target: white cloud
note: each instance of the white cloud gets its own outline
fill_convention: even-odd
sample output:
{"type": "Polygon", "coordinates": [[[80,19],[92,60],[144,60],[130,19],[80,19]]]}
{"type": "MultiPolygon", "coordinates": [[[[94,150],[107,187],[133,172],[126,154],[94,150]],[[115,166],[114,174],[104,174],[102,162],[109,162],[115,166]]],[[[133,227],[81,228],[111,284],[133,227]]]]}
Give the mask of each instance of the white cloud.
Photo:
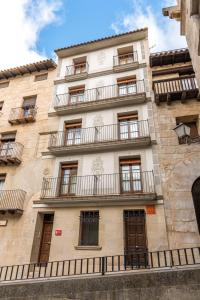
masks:
{"type": "MultiPolygon", "coordinates": [[[[143,6],[142,1],[133,0],[133,12],[125,16],[121,19],[111,25],[112,29],[117,33],[124,31],[128,31],[140,28],[147,27],[149,28],[149,44],[152,52],[173,49],[184,47],[187,47],[185,37],[180,36],[180,23],[174,20],[170,20],[162,15],[162,12],[154,12],[151,6],[143,6]]],[[[170,6],[170,5],[176,3],[173,1],[163,1],[170,6]]]]}
{"type": "Polygon", "coordinates": [[[36,48],[36,44],[40,33],[43,28],[51,23],[59,21],[57,14],[61,7],[61,0],[0,0],[0,5],[0,69],[12,67],[36,61],[46,58],[45,53],[39,53],[36,48]]]}

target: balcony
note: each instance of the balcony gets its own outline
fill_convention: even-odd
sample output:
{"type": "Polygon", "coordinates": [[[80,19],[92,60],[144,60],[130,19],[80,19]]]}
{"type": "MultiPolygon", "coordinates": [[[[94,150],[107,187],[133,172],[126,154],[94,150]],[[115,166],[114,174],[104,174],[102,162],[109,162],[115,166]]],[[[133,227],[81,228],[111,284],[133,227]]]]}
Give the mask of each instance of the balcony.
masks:
{"type": "Polygon", "coordinates": [[[19,124],[35,122],[35,117],[37,112],[37,108],[28,108],[18,107],[20,108],[15,108],[11,109],[11,114],[10,112],[9,120],[8,120],[11,125],[15,125],[19,124]]]}
{"type": "Polygon", "coordinates": [[[132,121],[129,125],[117,124],[108,125],[92,127],[88,128],[75,128],[69,131],[53,133],[50,135],[49,144],[48,148],[51,154],[56,155],[74,154],[81,153],[86,153],[98,151],[104,151],[116,149],[123,149],[141,147],[150,145],[151,141],[149,131],[148,120],[142,121],[132,121]]]}
{"type": "Polygon", "coordinates": [[[64,206],[68,207],[77,206],[88,206],[93,205],[98,206],[117,205],[115,206],[134,204],[142,204],[155,203],[156,199],[156,194],[154,184],[154,176],[152,171],[124,173],[79,176],[67,176],[55,178],[44,178],[41,193],[41,199],[34,202],[37,204],[43,203],[52,206],[64,206]]]}
{"type": "Polygon", "coordinates": [[[138,56],[137,51],[134,51],[134,52],[126,54],[114,56],[113,59],[113,71],[115,72],[119,72],[133,70],[138,68],[139,67],[138,56]]]}
{"type": "Polygon", "coordinates": [[[68,82],[79,80],[86,79],[88,75],[89,66],[87,62],[83,62],[85,63],[81,63],[68,66],[66,68],[65,80],[68,82]]]}
{"type": "Polygon", "coordinates": [[[167,102],[167,104],[171,104],[172,101],[181,100],[182,104],[183,103],[188,99],[194,99],[198,97],[199,93],[199,91],[196,83],[196,79],[193,77],[186,77],[182,78],[177,78],[161,80],[153,82],[153,87],[155,95],[155,101],[157,105],[161,102],[167,102]]]}
{"type": "Polygon", "coordinates": [[[0,193],[0,212],[1,214],[5,214],[6,212],[13,213],[13,214],[16,213],[21,214],[23,213],[23,209],[26,193],[25,191],[21,190],[1,190],[0,193]]]}
{"type": "Polygon", "coordinates": [[[82,94],[72,95],[69,93],[61,94],[56,96],[54,104],[54,108],[59,115],[64,115],[82,112],[99,110],[108,108],[117,107],[121,107],[125,105],[130,105],[142,103],[146,102],[146,97],[144,80],[140,80],[135,82],[133,85],[126,89],[126,88],[122,89],[117,85],[106,86],[87,90],[85,90],[82,94]]]}
{"type": "Polygon", "coordinates": [[[0,145],[0,165],[19,165],[21,162],[21,158],[23,150],[23,145],[19,143],[13,142],[9,142],[0,145]]]}

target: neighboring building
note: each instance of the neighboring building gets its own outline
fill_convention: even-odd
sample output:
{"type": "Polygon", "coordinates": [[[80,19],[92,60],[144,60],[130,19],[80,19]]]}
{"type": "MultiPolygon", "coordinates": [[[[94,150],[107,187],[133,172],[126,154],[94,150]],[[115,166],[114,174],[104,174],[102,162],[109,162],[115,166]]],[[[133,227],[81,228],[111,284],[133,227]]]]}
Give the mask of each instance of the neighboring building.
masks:
{"type": "Polygon", "coordinates": [[[0,265],[28,262],[30,259],[30,255],[32,247],[35,225],[35,213],[32,207],[32,199],[33,195],[40,194],[41,182],[48,162],[43,160],[39,151],[40,142],[42,143],[43,134],[49,132],[48,117],[49,106],[52,98],[56,64],[51,60],[45,60],[43,61],[6,70],[0,72],[0,242],[0,265]]]}
{"type": "Polygon", "coordinates": [[[175,20],[180,21],[181,27],[181,35],[185,35],[188,44],[189,50],[191,56],[192,62],[198,83],[199,88],[200,86],[200,1],[198,0],[177,0],[177,5],[170,7],[164,8],[163,10],[163,14],[164,16],[168,16],[172,19],[177,19],[175,20]]]}
{"type": "Polygon", "coordinates": [[[154,124],[152,118],[152,107],[149,80],[149,53],[147,34],[147,28],[80,44],[56,50],[58,57],[58,71],[55,83],[55,98],[49,113],[50,123],[56,118],[57,126],[57,132],[53,132],[46,141],[47,148],[42,151],[44,165],[49,164],[43,183],[41,194],[34,198],[34,209],[37,214],[37,220],[33,220],[35,231],[31,261],[63,260],[69,258],[90,257],[119,254],[130,251],[141,250],[155,250],[168,248],[163,202],[159,178],[159,172],[157,158],[153,153],[155,146],[154,124]]]}
{"type": "Polygon", "coordinates": [[[158,145],[156,151],[160,166],[165,209],[168,235],[170,249],[182,248],[185,247],[198,246],[200,241],[200,209],[199,202],[200,180],[200,153],[198,144],[188,145],[186,139],[178,139],[173,129],[182,122],[191,128],[191,137],[195,138],[199,136],[200,128],[199,118],[200,110],[200,104],[198,97],[199,93],[188,49],[182,49],[151,54],[150,59],[150,65],[152,69],[153,83],[153,88],[155,95],[154,118],[158,145]]]}

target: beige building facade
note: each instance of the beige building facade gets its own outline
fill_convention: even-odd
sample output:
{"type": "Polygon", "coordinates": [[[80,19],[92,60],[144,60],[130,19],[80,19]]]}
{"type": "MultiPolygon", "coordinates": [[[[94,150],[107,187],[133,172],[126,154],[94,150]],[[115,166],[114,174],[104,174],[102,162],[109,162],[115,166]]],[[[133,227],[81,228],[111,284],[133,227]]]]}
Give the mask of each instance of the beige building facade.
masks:
{"type": "Polygon", "coordinates": [[[185,35],[189,49],[191,57],[194,70],[197,78],[198,86],[200,86],[200,0],[177,0],[177,5],[169,7],[163,9],[163,15],[175,20],[180,21],[180,29],[181,35],[185,35]]]}
{"type": "Polygon", "coordinates": [[[200,217],[199,212],[199,194],[200,168],[199,143],[188,143],[186,138],[179,139],[173,129],[178,125],[182,123],[190,127],[190,138],[193,140],[198,137],[200,128],[199,121],[200,108],[199,97],[199,92],[192,65],[190,55],[188,49],[179,49],[181,50],[168,51],[151,54],[150,59],[150,64],[152,71],[153,88],[155,96],[154,113],[155,129],[158,143],[156,151],[160,167],[167,227],[169,242],[169,247],[172,249],[198,246],[200,241],[199,232],[200,217]]]}
{"type": "Polygon", "coordinates": [[[54,99],[49,110],[49,121],[56,119],[57,127],[56,131],[50,134],[42,151],[43,160],[48,162],[49,168],[43,182],[41,194],[36,196],[33,202],[33,208],[37,215],[34,243],[31,260],[60,260],[70,258],[92,257],[119,254],[137,249],[141,251],[163,249],[168,248],[164,210],[161,187],[159,179],[159,170],[153,150],[156,142],[152,114],[151,89],[149,83],[150,74],[149,69],[147,28],[133,32],[106,38],[56,50],[58,57],[58,69],[55,81],[54,99]],[[41,242],[40,232],[46,218],[50,218],[50,228],[51,234],[48,251],[41,242]]]}
{"type": "Polygon", "coordinates": [[[48,117],[49,104],[52,98],[56,65],[52,60],[47,60],[31,64],[8,70],[0,71],[0,101],[1,105],[0,120],[0,190],[0,261],[0,265],[21,263],[30,261],[30,255],[32,247],[35,225],[36,214],[32,208],[32,199],[35,194],[40,194],[41,184],[44,173],[49,163],[43,160],[39,152],[40,143],[44,135],[49,132],[48,117]]]}
{"type": "MultiPolygon", "coordinates": [[[[15,75],[14,70],[1,73],[10,78],[1,80],[0,99],[3,103],[1,121],[1,138],[2,146],[0,156],[3,156],[0,170],[2,191],[6,196],[1,200],[0,235],[1,242],[0,249],[0,265],[10,264],[36,263],[77,258],[92,257],[150,251],[163,250],[169,248],[165,217],[165,213],[158,157],[156,152],[157,142],[154,119],[153,96],[150,82],[151,76],[149,62],[148,29],[143,29],[56,50],[58,61],[57,69],[52,61],[37,63],[28,67],[29,73],[15,75]],[[16,190],[21,190],[13,199],[20,198],[20,206],[10,202],[10,193],[2,190],[16,190]],[[9,152],[17,142],[24,146],[20,156],[9,152]],[[20,107],[20,113],[10,112],[15,106],[20,107]],[[37,81],[36,76],[40,76],[41,81],[37,81]],[[37,114],[33,114],[37,105],[37,114]]],[[[26,66],[19,68],[18,72],[24,73],[26,66]]]]}

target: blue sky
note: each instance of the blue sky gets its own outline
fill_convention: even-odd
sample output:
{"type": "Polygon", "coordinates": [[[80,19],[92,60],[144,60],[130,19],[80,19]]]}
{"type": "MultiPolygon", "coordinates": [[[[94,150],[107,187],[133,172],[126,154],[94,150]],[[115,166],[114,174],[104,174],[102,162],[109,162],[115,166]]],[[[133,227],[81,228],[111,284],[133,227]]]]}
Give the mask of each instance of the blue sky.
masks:
{"type": "Polygon", "coordinates": [[[162,7],[169,6],[177,1],[174,0],[161,0],[157,1],[153,0],[57,0],[0,0],[0,35],[1,39],[0,56],[0,69],[20,65],[47,58],[54,57],[54,49],[73,44],[135,29],[148,26],[149,28],[149,37],[151,50],[155,52],[168,49],[180,48],[186,46],[185,39],[180,36],[179,23],[162,16],[162,7]],[[5,31],[5,23],[7,25],[5,31]],[[12,5],[12,10],[9,9],[12,5]]]}
{"type": "Polygon", "coordinates": [[[45,48],[47,54],[51,56],[53,49],[62,47],[68,45],[79,43],[79,42],[93,39],[117,33],[112,27],[113,22],[114,23],[118,24],[119,31],[122,32],[129,28],[120,24],[126,16],[133,13],[135,9],[134,5],[140,3],[142,8],[146,11],[144,8],[150,6],[156,17],[160,26],[166,26],[170,21],[169,19],[162,16],[162,8],[165,3],[164,1],[140,1],[124,0],[66,0],[62,2],[62,10],[60,14],[60,23],[50,25],[41,32],[37,45],[38,50],[42,52],[45,48]]]}

